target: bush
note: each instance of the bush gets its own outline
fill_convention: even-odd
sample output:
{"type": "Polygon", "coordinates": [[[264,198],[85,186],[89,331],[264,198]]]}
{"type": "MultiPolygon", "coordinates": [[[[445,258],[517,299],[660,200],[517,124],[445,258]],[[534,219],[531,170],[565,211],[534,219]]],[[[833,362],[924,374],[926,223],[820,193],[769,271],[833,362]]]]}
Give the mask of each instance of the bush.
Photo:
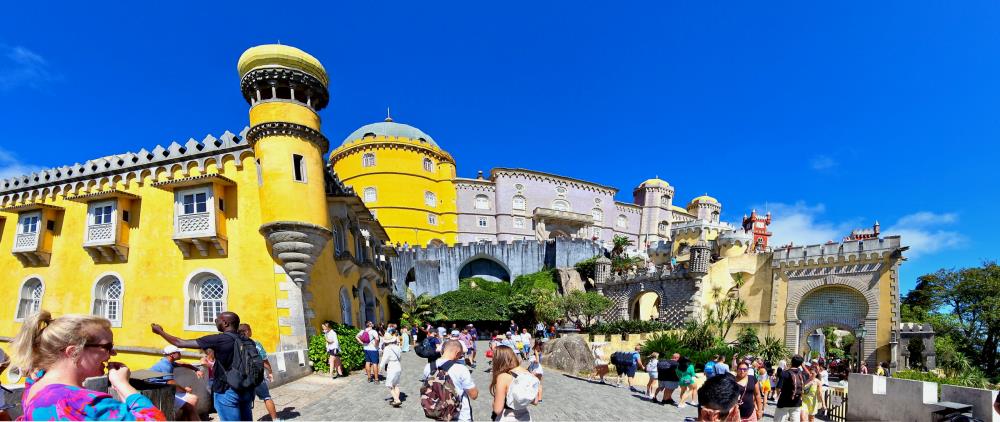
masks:
{"type": "Polygon", "coordinates": [[[510,319],[509,303],[510,295],[478,288],[466,288],[445,293],[437,297],[442,312],[451,321],[468,321],[472,322],[489,321],[505,321],[510,319]]]}
{"type": "MultiPolygon", "coordinates": [[[[341,352],[340,356],[344,370],[349,371],[363,368],[364,364],[364,356],[361,344],[354,340],[359,331],[357,328],[329,321],[328,322],[333,330],[337,333],[341,348],[341,352]]],[[[326,342],[323,334],[317,334],[309,338],[308,357],[313,364],[314,370],[318,372],[328,372],[330,368],[328,362],[328,355],[326,351],[326,342]]]]}
{"type": "Polygon", "coordinates": [[[723,356],[728,361],[735,351],[732,347],[721,345],[707,349],[694,349],[687,346],[683,343],[682,335],[672,332],[667,333],[655,334],[642,345],[642,354],[647,357],[653,352],[659,353],[661,359],[669,359],[673,353],[677,353],[691,360],[696,366],[696,370],[702,370],[705,363],[716,355],[723,356]]]}
{"type": "Polygon", "coordinates": [[[528,293],[537,290],[551,291],[554,292],[558,291],[558,283],[555,281],[556,277],[556,270],[544,270],[534,273],[521,275],[514,279],[511,289],[512,293],[528,293]]]}
{"type": "Polygon", "coordinates": [[[596,261],[598,257],[594,257],[579,262],[576,264],[574,266],[583,281],[585,282],[589,279],[594,279],[595,275],[596,261]]]}
{"type": "Polygon", "coordinates": [[[891,375],[896,378],[939,383],[939,385],[953,385],[984,389],[995,389],[997,386],[990,383],[982,372],[976,368],[958,376],[952,377],[940,376],[935,373],[916,370],[903,370],[897,371],[891,375]]]}

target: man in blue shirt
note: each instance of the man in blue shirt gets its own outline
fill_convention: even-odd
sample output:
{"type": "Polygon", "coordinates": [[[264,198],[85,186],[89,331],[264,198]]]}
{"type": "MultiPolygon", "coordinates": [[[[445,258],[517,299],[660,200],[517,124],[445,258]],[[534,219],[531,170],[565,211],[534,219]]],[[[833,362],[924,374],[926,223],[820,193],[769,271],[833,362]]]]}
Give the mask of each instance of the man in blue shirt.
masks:
{"type": "Polygon", "coordinates": [[[199,420],[196,407],[199,398],[192,393],[192,388],[179,385],[175,382],[174,371],[176,367],[184,367],[195,371],[196,377],[203,378],[203,372],[198,368],[190,364],[178,362],[182,358],[180,349],[172,345],[167,345],[163,350],[164,357],[150,368],[150,370],[166,374],[163,376],[147,380],[152,383],[173,385],[176,389],[175,393],[174,406],[177,420],[199,420]]]}
{"type": "Polygon", "coordinates": [[[706,379],[715,376],[715,364],[719,359],[719,355],[717,354],[704,365],[704,372],[706,379]]]}

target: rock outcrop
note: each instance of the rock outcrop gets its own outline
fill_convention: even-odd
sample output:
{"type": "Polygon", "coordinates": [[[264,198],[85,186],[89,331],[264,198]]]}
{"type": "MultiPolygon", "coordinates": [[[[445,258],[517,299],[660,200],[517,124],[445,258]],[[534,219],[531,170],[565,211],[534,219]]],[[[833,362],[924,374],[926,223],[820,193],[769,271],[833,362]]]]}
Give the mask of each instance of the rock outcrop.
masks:
{"type": "Polygon", "coordinates": [[[544,365],[567,373],[576,374],[584,370],[589,371],[593,369],[594,361],[595,357],[584,337],[579,335],[570,335],[551,340],[545,344],[542,360],[544,365]]]}
{"type": "Polygon", "coordinates": [[[576,269],[569,268],[565,269],[557,269],[562,293],[565,295],[573,291],[585,291],[585,285],[579,273],[576,269]]]}

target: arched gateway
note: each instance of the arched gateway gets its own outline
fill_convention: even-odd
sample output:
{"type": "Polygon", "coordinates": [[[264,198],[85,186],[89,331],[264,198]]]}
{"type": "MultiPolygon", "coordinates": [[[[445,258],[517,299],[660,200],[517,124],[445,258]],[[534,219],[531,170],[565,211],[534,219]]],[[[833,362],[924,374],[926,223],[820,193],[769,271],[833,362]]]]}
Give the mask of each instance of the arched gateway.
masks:
{"type": "Polygon", "coordinates": [[[871,335],[865,337],[863,352],[868,360],[873,356],[877,344],[878,314],[879,308],[877,283],[871,283],[871,277],[859,276],[827,276],[789,286],[788,305],[786,309],[786,346],[797,353],[804,353],[807,348],[805,340],[811,332],[824,327],[833,326],[852,332],[862,324],[871,335]]]}

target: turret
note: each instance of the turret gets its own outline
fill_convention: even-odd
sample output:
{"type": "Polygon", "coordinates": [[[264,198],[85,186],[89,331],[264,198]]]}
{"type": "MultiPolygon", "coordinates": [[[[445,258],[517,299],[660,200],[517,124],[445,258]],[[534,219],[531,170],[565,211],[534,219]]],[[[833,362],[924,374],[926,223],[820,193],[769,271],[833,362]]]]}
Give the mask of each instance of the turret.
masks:
{"type": "Polygon", "coordinates": [[[272,256],[282,267],[297,287],[288,290],[288,303],[293,303],[287,323],[292,329],[292,334],[280,336],[283,349],[306,347],[307,322],[303,302],[303,286],[308,284],[314,262],[332,237],[326,203],[323,153],[330,147],[327,139],[320,131],[320,118],[317,113],[328,104],[328,77],[321,63],[310,55],[293,47],[281,45],[263,45],[248,49],[239,59],[238,67],[243,95],[250,105],[250,128],[246,136],[255,153],[258,175],[260,202],[267,205],[260,207],[262,224],[259,231],[265,237],[272,256]]]}
{"type": "Polygon", "coordinates": [[[672,202],[675,190],[664,180],[657,178],[645,180],[633,190],[634,203],[642,207],[642,215],[640,223],[639,246],[641,250],[658,242],[670,240],[672,217],[672,202]]]}

